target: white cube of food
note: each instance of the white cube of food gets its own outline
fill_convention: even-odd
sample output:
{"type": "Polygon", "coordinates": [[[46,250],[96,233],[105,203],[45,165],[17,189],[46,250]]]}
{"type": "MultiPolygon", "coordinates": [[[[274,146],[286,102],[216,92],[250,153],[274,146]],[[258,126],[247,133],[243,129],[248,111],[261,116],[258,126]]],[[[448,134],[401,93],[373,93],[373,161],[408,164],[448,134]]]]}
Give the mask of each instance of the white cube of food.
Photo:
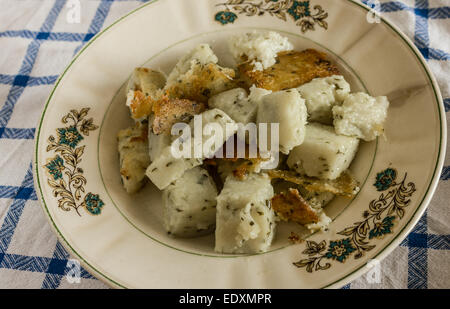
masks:
{"type": "Polygon", "coordinates": [[[350,85],[344,80],[343,76],[336,75],[329,77],[312,79],[312,81],[297,88],[302,97],[306,100],[306,104],[308,113],[308,120],[312,122],[319,122],[325,124],[332,124],[333,120],[332,107],[338,104],[339,106],[349,94],[350,90],[350,85]]]}
{"type": "Polygon", "coordinates": [[[222,92],[235,88],[236,83],[234,79],[235,75],[235,71],[233,69],[222,67],[214,63],[203,64],[195,63],[189,71],[182,75],[173,83],[168,83],[164,89],[165,93],[174,98],[187,99],[202,103],[207,103],[208,99],[213,96],[222,92]]]}
{"type": "Polygon", "coordinates": [[[208,105],[212,108],[217,108],[228,114],[235,122],[244,124],[253,123],[256,121],[256,115],[259,104],[264,96],[271,93],[271,91],[259,88],[254,86],[250,89],[250,93],[247,97],[247,92],[242,88],[237,88],[223,92],[213,97],[208,101],[208,105]]]}
{"type": "Polygon", "coordinates": [[[242,120],[247,118],[246,114],[253,111],[248,109],[248,105],[243,104],[247,98],[247,92],[242,88],[236,88],[221,93],[210,98],[208,102],[208,106],[212,108],[216,108],[221,110],[231,117],[234,121],[239,122],[244,122],[242,120]]]}
{"type": "Polygon", "coordinates": [[[168,234],[180,237],[190,237],[201,236],[213,232],[216,220],[216,200],[218,192],[213,180],[205,169],[198,167],[189,170],[180,178],[168,186],[163,192],[163,198],[164,208],[163,212],[164,226],[168,234]]]}
{"type": "Polygon", "coordinates": [[[257,117],[257,123],[267,123],[268,129],[267,135],[269,148],[271,144],[271,123],[279,123],[279,148],[280,152],[287,154],[295,147],[302,144],[305,136],[305,126],[307,122],[307,110],[304,99],[302,99],[299,93],[296,89],[292,89],[288,90],[276,92],[264,96],[258,108],[257,117]]]}
{"type": "Polygon", "coordinates": [[[227,178],[223,189],[217,199],[217,210],[215,240],[216,238],[215,251],[222,253],[255,253],[264,252],[268,250],[271,244],[275,231],[275,215],[270,205],[270,201],[274,194],[269,177],[264,174],[250,174],[246,179],[242,181],[232,176],[227,178]]]}
{"type": "Polygon", "coordinates": [[[232,36],[229,41],[229,48],[232,54],[238,63],[242,62],[242,56],[246,56],[249,61],[251,61],[254,66],[255,70],[261,71],[275,64],[278,52],[292,50],[293,46],[286,37],[281,36],[279,33],[271,31],[272,32],[261,32],[253,31],[247,33],[235,35],[232,36]]]}
{"type": "Polygon", "coordinates": [[[136,121],[139,122],[146,120],[151,113],[153,103],[153,99],[149,96],[147,96],[140,90],[129,90],[127,94],[126,103],[127,107],[129,108],[131,117],[136,121]]]}
{"type": "Polygon", "coordinates": [[[191,132],[193,134],[190,139],[190,146],[186,157],[177,158],[178,154],[172,152],[172,150],[180,149],[178,143],[178,138],[173,141],[171,145],[163,149],[160,156],[156,158],[147,169],[146,174],[155,185],[161,190],[165,188],[172,182],[180,178],[186,171],[203,163],[203,159],[212,157],[216,152],[225,142],[228,138],[236,133],[237,129],[233,120],[221,110],[217,109],[212,109],[202,113],[201,115],[196,115],[190,124],[191,132]],[[197,145],[194,137],[197,118],[202,120],[201,130],[202,138],[197,140],[201,142],[197,145]],[[220,129],[220,132],[213,131],[208,133],[204,128],[209,124],[214,124],[217,129],[220,129]],[[199,149],[198,156],[195,149],[199,149]]]}
{"type": "Polygon", "coordinates": [[[382,96],[374,98],[365,93],[355,93],[348,96],[342,105],[333,107],[333,113],[335,130],[339,134],[358,137],[366,141],[371,141],[384,133],[384,124],[387,117],[387,112],[389,105],[388,97],[382,96]]]}
{"type": "Polygon", "coordinates": [[[165,76],[161,72],[154,70],[146,68],[135,68],[129,80],[127,87],[127,94],[131,90],[135,91],[138,90],[143,92],[147,96],[151,96],[159,89],[163,88],[166,82],[165,76]]]}
{"type": "Polygon", "coordinates": [[[158,135],[153,133],[151,129],[150,128],[149,135],[149,152],[150,158],[152,162],[156,160],[162,153],[165,148],[171,145],[171,135],[163,133],[162,133],[158,135]]]}
{"type": "Polygon", "coordinates": [[[334,95],[336,102],[341,103],[349,96],[351,88],[350,89],[350,84],[346,81],[342,75],[333,75],[335,76],[327,77],[325,78],[327,82],[328,83],[333,86],[334,94],[334,95]]]}
{"type": "Polygon", "coordinates": [[[180,78],[190,70],[197,64],[202,64],[202,65],[210,63],[217,63],[218,59],[208,44],[200,44],[193,49],[179,60],[169,75],[167,79],[167,87],[176,83],[179,78],[180,78]]]}
{"type": "Polygon", "coordinates": [[[203,160],[195,158],[177,158],[173,155],[171,146],[167,146],[162,152],[148,167],[146,171],[146,174],[151,181],[161,190],[165,188],[170,184],[180,178],[186,171],[191,169],[202,164],[203,160]]]}
{"type": "Polygon", "coordinates": [[[293,149],[290,154],[287,161],[289,167],[301,174],[306,174],[307,176],[333,180],[340,176],[343,171],[347,170],[355,155],[358,149],[359,141],[357,138],[335,134],[333,127],[323,125],[316,123],[311,123],[306,126],[306,135],[303,144],[293,149]]]}
{"type": "Polygon", "coordinates": [[[118,134],[118,146],[120,166],[120,173],[123,185],[126,191],[131,194],[137,192],[144,184],[146,180],[145,175],[145,171],[150,163],[148,151],[147,126],[136,122],[135,126],[122,130],[118,134]]]}

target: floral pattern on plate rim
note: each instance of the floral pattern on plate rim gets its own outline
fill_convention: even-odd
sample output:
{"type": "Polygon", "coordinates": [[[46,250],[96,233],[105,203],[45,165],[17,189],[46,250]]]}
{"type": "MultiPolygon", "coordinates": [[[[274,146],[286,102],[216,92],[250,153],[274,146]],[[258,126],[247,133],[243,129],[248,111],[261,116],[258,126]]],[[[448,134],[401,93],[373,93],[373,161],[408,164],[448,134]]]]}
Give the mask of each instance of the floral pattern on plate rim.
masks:
{"type": "Polygon", "coordinates": [[[48,183],[53,189],[53,195],[58,198],[58,207],[65,211],[75,210],[78,215],[81,216],[79,209],[84,207],[89,214],[94,215],[99,215],[104,205],[98,194],[90,193],[84,194],[87,181],[83,175],[84,171],[80,166],[84,152],[85,146],[80,144],[89,134],[90,131],[96,130],[99,127],[93,123],[93,118],[86,119],[90,108],[84,108],[79,111],[72,110],[62,118],[61,122],[67,126],[56,129],[56,137],[52,135],[48,138],[46,152],[53,152],[57,155],[47,159],[47,163],[44,166],[48,176],[48,183]]]}
{"type": "Polygon", "coordinates": [[[327,242],[324,240],[319,243],[312,241],[306,241],[306,248],[302,253],[309,257],[293,263],[296,267],[301,268],[305,267],[307,272],[329,269],[333,265],[328,262],[322,263],[322,260],[333,260],[343,263],[354,253],[354,260],[363,257],[365,253],[375,248],[375,245],[370,243],[374,239],[381,238],[388,234],[393,233],[393,228],[396,220],[400,220],[404,217],[405,209],[410,203],[410,198],[416,190],[414,182],[406,182],[407,172],[401,181],[396,182],[398,172],[392,168],[388,168],[377,174],[375,183],[373,184],[381,194],[376,200],[372,200],[369,205],[369,209],[364,211],[362,215],[363,220],[355,223],[351,226],[344,229],[336,233],[347,237],[327,242]]]}
{"type": "Polygon", "coordinates": [[[328,24],[326,21],[328,14],[320,5],[315,5],[312,9],[311,6],[310,1],[284,0],[230,0],[216,5],[224,8],[214,15],[214,20],[224,25],[235,22],[238,18],[238,15],[244,15],[249,17],[254,16],[262,16],[266,14],[276,17],[286,22],[289,16],[301,30],[304,33],[310,30],[315,31],[315,24],[326,30],[328,29],[328,24]]]}

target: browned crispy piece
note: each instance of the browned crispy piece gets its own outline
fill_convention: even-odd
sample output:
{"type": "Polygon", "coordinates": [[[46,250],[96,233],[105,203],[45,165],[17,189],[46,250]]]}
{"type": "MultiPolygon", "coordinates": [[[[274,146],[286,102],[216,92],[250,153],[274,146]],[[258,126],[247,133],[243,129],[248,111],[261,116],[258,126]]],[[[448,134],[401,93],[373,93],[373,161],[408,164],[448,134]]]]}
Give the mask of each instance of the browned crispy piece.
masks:
{"type": "Polygon", "coordinates": [[[303,225],[311,223],[317,223],[319,219],[315,211],[311,207],[303,198],[299,193],[297,189],[290,188],[287,193],[283,192],[274,196],[272,199],[271,204],[273,209],[281,219],[287,221],[291,221],[299,223],[303,225]]]}
{"type": "Polygon", "coordinates": [[[244,161],[233,171],[233,175],[237,178],[241,180],[244,180],[246,176],[250,173],[255,171],[256,165],[265,160],[261,158],[249,158],[249,159],[242,160],[244,161]]]}
{"type": "MultiPolygon", "coordinates": [[[[134,135],[131,135],[129,141],[131,143],[148,143],[148,124],[144,123],[144,124],[137,122],[133,128],[134,135]]],[[[120,136],[121,132],[123,135],[123,130],[121,131],[120,131],[118,135],[120,136]]]]}
{"type": "Polygon", "coordinates": [[[286,51],[278,53],[277,63],[270,67],[262,71],[254,71],[254,66],[247,62],[239,65],[238,68],[241,79],[246,83],[249,88],[253,83],[256,87],[276,91],[283,90],[297,87],[309,82],[315,78],[327,77],[340,74],[339,70],[328,60],[326,54],[313,49],[307,49],[301,52],[295,51],[286,51]]]}
{"type": "Polygon", "coordinates": [[[127,98],[127,103],[130,108],[132,118],[140,120],[146,118],[151,112],[153,102],[159,98],[162,93],[160,89],[164,87],[165,83],[165,77],[161,72],[145,68],[135,68],[129,82],[128,86],[132,92],[127,92],[127,96],[132,96],[127,98]]]}
{"type": "Polygon", "coordinates": [[[269,170],[268,175],[273,179],[283,179],[290,182],[303,186],[307,190],[313,192],[330,192],[336,195],[346,196],[351,198],[359,191],[358,182],[347,172],[342,173],[341,176],[334,180],[326,180],[300,175],[294,172],[289,171],[277,170],[269,170]]]}
{"type": "Polygon", "coordinates": [[[137,90],[133,92],[133,96],[131,100],[130,107],[131,114],[133,119],[140,119],[146,117],[150,114],[152,110],[153,100],[150,96],[146,96],[142,91],[138,90],[137,90]]]}
{"type": "Polygon", "coordinates": [[[213,167],[217,166],[217,160],[215,159],[204,159],[203,164],[206,166],[213,166],[213,167]]]}
{"type": "Polygon", "coordinates": [[[255,171],[258,164],[265,160],[261,158],[244,158],[240,159],[236,158],[211,158],[213,159],[208,159],[204,161],[205,165],[216,167],[218,164],[219,160],[227,161],[232,162],[233,165],[231,173],[240,180],[244,180],[247,175],[255,171]]]}
{"type": "Polygon", "coordinates": [[[234,69],[222,68],[214,63],[210,63],[205,65],[197,64],[187,73],[175,83],[166,89],[166,93],[172,98],[178,98],[191,100],[206,103],[211,96],[236,87],[236,82],[232,79],[235,77],[235,73],[234,69]]]}
{"type": "Polygon", "coordinates": [[[156,101],[153,105],[154,119],[153,117],[152,129],[154,134],[170,133],[171,128],[175,123],[180,122],[188,122],[195,115],[202,113],[206,108],[205,103],[200,103],[193,101],[185,99],[171,99],[167,96],[163,96],[160,100],[156,101]]]}

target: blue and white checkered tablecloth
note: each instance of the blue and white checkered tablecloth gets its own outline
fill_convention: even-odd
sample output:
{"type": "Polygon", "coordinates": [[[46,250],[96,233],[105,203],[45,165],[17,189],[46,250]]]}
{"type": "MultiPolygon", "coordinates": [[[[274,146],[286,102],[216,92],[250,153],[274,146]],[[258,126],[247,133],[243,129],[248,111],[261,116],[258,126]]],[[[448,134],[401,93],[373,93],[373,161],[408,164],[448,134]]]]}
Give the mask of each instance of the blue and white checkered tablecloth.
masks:
{"type": "MultiPolygon", "coordinates": [[[[57,240],[40,207],[33,186],[31,165],[35,127],[46,99],[58,76],[69,62],[76,51],[99,31],[121,16],[140,5],[146,1],[120,0],[0,0],[0,288],[106,288],[104,284],[82,269],[80,283],[70,283],[65,274],[72,268],[68,261],[69,255],[57,240]],[[81,4],[81,23],[69,23],[67,17],[75,1],[81,4]]],[[[381,262],[381,281],[373,285],[364,275],[344,288],[450,288],[450,215],[448,200],[450,196],[450,159],[447,154],[446,164],[436,193],[427,211],[413,231],[394,252],[381,262]]],[[[446,112],[450,111],[450,0],[412,0],[392,1],[382,0],[380,8],[382,15],[398,25],[415,43],[425,57],[438,80],[444,98],[446,112]]],[[[449,112],[446,119],[450,123],[449,112]]]]}

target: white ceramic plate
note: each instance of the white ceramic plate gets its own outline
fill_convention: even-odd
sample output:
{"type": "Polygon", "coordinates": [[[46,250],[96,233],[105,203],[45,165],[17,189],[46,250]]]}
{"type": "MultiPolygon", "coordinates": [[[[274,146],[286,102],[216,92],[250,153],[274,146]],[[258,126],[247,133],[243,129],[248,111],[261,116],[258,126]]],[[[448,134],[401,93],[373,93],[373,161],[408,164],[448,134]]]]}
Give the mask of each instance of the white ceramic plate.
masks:
{"type": "Polygon", "coordinates": [[[382,259],[399,244],[422,215],[433,194],[441,171],[446,140],[446,127],[442,99],[436,82],[420,53],[396,27],[383,19],[378,23],[369,23],[374,20],[367,7],[350,0],[318,0],[304,1],[282,0],[221,0],[161,0],[148,3],[119,20],[94,38],[77,55],[58,80],[46,104],[37,130],[34,168],[36,188],[44,211],[64,245],[93,274],[115,287],[152,288],[302,288],[340,287],[365,272],[369,259],[382,259]],[[327,52],[350,82],[353,91],[364,90],[373,95],[387,95],[391,101],[385,139],[363,144],[351,168],[362,185],[360,193],[352,200],[336,199],[327,208],[327,212],[334,220],[328,232],[314,234],[304,243],[292,245],[287,238],[295,226],[287,225],[279,228],[271,251],[262,255],[240,256],[221,255],[213,252],[214,236],[188,240],[175,239],[167,236],[162,227],[160,193],[150,184],[136,196],[128,196],[120,185],[116,136],[117,132],[131,123],[124,101],[123,86],[134,67],[143,65],[168,72],[182,54],[200,42],[209,42],[225,66],[229,61],[225,41],[231,33],[242,32],[250,29],[275,30],[288,37],[296,49],[313,48],[327,52]]]}

